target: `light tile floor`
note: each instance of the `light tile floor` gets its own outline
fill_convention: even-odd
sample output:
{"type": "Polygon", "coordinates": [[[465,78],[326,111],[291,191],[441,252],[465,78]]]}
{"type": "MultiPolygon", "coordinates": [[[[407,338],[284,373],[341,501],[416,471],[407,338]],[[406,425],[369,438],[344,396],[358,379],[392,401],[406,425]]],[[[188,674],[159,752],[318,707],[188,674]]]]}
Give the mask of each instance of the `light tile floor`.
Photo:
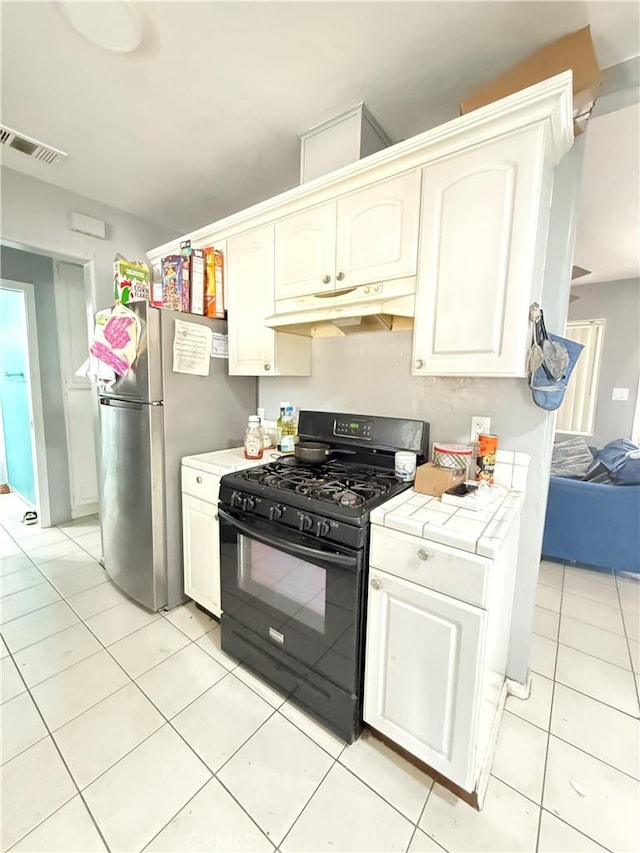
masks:
{"type": "Polygon", "coordinates": [[[211,850],[302,851],[622,851],[639,850],[639,743],[638,702],[640,585],[619,576],[543,562],[540,571],[531,664],[533,689],[529,701],[508,698],[484,810],[479,814],[367,734],[349,748],[221,652],[219,626],[191,604],[162,615],[147,613],[120,594],[95,560],[99,555],[98,521],[94,517],[46,531],[20,525],[21,505],[12,495],[0,497],[0,553],[2,569],[2,849],[30,851],[207,851],[211,850]]]}

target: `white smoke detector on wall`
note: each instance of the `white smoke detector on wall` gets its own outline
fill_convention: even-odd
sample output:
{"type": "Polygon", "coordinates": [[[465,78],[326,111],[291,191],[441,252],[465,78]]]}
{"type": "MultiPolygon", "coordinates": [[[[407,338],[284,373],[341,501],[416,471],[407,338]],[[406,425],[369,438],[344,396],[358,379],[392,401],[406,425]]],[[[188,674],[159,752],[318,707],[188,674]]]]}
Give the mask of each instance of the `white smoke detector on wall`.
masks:
{"type": "Polygon", "coordinates": [[[127,0],[110,0],[110,2],[74,2],[74,0],[60,0],[57,5],[62,14],[71,27],[88,41],[106,50],[118,53],[133,52],[142,41],[142,22],[138,11],[133,4],[127,0]]]}

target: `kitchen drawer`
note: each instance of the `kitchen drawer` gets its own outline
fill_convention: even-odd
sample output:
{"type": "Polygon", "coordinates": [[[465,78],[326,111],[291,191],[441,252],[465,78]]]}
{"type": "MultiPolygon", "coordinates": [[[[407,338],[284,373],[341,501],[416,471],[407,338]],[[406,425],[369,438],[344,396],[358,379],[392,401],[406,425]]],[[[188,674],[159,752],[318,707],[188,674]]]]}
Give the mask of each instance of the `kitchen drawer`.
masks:
{"type": "Polygon", "coordinates": [[[184,466],[182,466],[182,492],[210,503],[218,504],[220,482],[220,477],[210,473],[184,466]]]}
{"type": "Polygon", "coordinates": [[[490,560],[443,545],[433,543],[425,539],[378,526],[372,525],[370,560],[372,566],[388,573],[460,600],[482,607],[486,606],[488,571],[491,564],[490,560]]]}

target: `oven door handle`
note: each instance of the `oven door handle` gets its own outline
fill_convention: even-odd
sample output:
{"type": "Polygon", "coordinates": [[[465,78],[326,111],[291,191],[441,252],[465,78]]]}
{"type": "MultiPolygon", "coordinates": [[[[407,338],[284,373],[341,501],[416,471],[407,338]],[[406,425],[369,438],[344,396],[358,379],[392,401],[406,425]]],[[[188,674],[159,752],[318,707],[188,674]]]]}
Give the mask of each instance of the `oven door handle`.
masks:
{"type": "Polygon", "coordinates": [[[331,553],[292,542],[286,542],[278,538],[263,534],[251,526],[244,523],[235,518],[222,509],[218,509],[218,517],[232,526],[242,533],[265,544],[291,554],[306,558],[318,559],[345,567],[357,567],[357,557],[335,553],[331,553]]]}

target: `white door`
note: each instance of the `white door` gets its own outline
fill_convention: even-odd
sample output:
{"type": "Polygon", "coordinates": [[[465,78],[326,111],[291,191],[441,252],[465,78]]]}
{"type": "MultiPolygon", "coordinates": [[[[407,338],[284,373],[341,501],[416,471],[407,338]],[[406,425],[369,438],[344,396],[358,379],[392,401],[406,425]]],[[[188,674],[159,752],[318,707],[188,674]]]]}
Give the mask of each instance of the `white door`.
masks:
{"type": "Polygon", "coordinates": [[[483,646],[484,611],[376,570],[370,572],[367,626],[364,704],[364,718],[367,723],[466,790],[471,790],[474,783],[475,749],[480,693],[481,650],[483,646]]]}
{"type": "Polygon", "coordinates": [[[74,518],[96,512],[98,507],[98,492],[94,414],[95,396],[90,380],[75,375],[76,371],[88,357],[89,331],[83,269],[80,265],[56,261],[54,265],[55,271],[55,292],[56,314],[67,440],[69,467],[71,513],[74,518]]]}
{"type": "Polygon", "coordinates": [[[275,333],[264,325],[265,318],[274,313],[274,226],[270,224],[242,234],[227,241],[227,293],[229,348],[229,373],[233,375],[272,375],[275,371],[275,333]]]}
{"type": "Polygon", "coordinates": [[[417,267],[421,173],[419,169],[338,198],[337,204],[336,289],[352,287],[368,283],[415,275],[417,267]]]}
{"type": "Polygon", "coordinates": [[[525,376],[525,354],[529,342],[528,315],[535,275],[541,280],[538,238],[539,221],[546,223],[546,217],[540,215],[541,206],[551,200],[543,199],[544,129],[535,128],[512,138],[497,140],[424,168],[421,222],[421,239],[414,330],[413,373],[442,375],[525,376]]]}
{"type": "Polygon", "coordinates": [[[335,287],[334,272],[335,268],[336,228],[336,205],[333,201],[309,209],[277,221],[275,225],[275,298],[279,300],[304,295],[309,295],[330,291],[335,287]]]}
{"type": "Polygon", "coordinates": [[[185,594],[216,616],[221,616],[220,586],[219,530],[216,505],[183,493],[182,498],[184,574],[185,594]]]}

